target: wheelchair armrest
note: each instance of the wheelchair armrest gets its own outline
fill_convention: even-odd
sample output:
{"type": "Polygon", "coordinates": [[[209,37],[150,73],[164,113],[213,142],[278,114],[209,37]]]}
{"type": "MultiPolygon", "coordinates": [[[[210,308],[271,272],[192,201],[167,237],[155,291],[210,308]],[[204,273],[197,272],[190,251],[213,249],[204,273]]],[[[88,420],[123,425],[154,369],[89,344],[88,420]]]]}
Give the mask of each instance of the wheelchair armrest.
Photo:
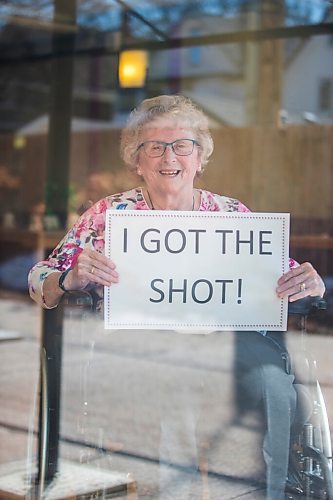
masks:
{"type": "Polygon", "coordinates": [[[73,291],[69,291],[65,293],[62,299],[63,304],[66,306],[72,307],[91,308],[93,305],[93,299],[92,295],[89,291],[81,290],[75,291],[77,290],[73,291]]]}
{"type": "Polygon", "coordinates": [[[295,315],[306,316],[315,311],[320,310],[326,310],[327,306],[326,300],[318,296],[314,297],[309,296],[302,299],[296,300],[298,301],[288,303],[288,314],[295,315]]]}

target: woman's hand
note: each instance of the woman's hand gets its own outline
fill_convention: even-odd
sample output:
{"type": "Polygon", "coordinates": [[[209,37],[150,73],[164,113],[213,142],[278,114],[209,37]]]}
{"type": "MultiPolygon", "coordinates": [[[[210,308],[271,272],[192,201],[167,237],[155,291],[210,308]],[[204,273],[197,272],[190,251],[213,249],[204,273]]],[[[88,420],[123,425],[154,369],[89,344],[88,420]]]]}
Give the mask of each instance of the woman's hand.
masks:
{"type": "Polygon", "coordinates": [[[90,283],[104,286],[108,286],[118,282],[119,276],[114,263],[104,255],[94,250],[88,249],[84,249],[80,254],[74,267],[67,275],[63,284],[67,290],[78,290],[83,289],[90,283]]]}
{"type": "Polygon", "coordinates": [[[279,298],[289,297],[289,301],[292,302],[308,296],[318,296],[323,297],[325,290],[325,286],[322,279],[314,268],[308,261],[289,271],[279,278],[276,291],[279,298]]]}

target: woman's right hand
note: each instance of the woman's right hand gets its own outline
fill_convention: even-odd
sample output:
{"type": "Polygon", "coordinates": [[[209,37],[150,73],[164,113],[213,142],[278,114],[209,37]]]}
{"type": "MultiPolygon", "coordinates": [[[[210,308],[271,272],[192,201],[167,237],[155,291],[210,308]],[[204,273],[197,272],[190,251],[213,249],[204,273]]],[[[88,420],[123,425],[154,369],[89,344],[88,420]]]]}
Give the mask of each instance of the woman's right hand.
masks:
{"type": "Polygon", "coordinates": [[[67,275],[63,283],[66,290],[81,290],[90,284],[95,284],[103,286],[110,286],[114,283],[118,283],[119,277],[115,264],[103,254],[91,249],[84,249],[80,254],[74,267],[67,275]]]}

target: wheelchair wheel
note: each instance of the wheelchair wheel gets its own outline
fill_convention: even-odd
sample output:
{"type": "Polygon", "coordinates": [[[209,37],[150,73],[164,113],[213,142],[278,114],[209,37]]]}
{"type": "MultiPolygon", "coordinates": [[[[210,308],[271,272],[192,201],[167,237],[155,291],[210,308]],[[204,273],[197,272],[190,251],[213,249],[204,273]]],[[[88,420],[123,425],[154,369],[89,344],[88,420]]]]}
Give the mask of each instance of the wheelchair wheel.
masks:
{"type": "Polygon", "coordinates": [[[320,383],[316,382],[316,396],[311,420],[303,426],[302,432],[292,440],[290,450],[289,467],[286,490],[286,499],[291,500],[313,500],[317,499],[322,500],[333,500],[332,456],[332,452],[328,420],[324,401],[319,384],[320,383]]]}

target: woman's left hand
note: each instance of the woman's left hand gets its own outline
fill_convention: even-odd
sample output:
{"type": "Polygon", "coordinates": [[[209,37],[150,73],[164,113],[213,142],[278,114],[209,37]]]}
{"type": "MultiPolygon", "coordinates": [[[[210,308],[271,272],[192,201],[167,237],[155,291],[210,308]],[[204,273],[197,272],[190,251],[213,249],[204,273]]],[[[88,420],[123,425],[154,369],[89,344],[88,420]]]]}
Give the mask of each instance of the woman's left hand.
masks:
{"type": "Polygon", "coordinates": [[[290,302],[309,296],[318,296],[323,297],[325,290],[325,286],[323,280],[314,268],[308,261],[289,271],[279,278],[276,291],[279,298],[283,298],[288,297],[290,302]]]}

